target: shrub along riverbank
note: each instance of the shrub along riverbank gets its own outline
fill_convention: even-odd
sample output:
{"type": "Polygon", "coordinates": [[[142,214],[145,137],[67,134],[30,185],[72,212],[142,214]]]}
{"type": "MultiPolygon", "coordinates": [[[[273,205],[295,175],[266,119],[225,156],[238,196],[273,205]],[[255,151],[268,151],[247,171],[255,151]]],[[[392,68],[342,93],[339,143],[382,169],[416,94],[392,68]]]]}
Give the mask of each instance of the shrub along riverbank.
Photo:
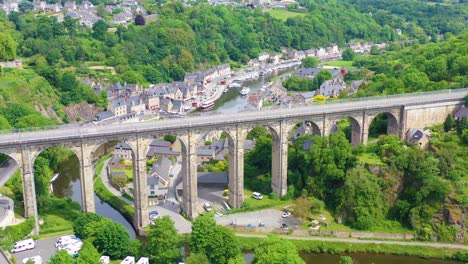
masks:
{"type": "Polygon", "coordinates": [[[99,177],[102,171],[104,166],[104,162],[111,157],[111,153],[102,157],[96,164],[96,170],[94,186],[94,190],[97,196],[104,202],[108,203],[112,207],[118,211],[128,221],[133,224],[134,222],[135,209],[130,205],[126,203],[109,191],[102,181],[101,177],[99,177]]]}
{"type": "MultiPolygon", "coordinates": [[[[365,243],[333,242],[329,242],[310,240],[290,240],[297,248],[300,251],[311,253],[327,253],[331,254],[352,253],[365,253],[386,254],[390,254],[406,256],[416,256],[424,258],[433,258],[450,259],[468,262],[468,250],[464,250],[449,248],[438,248],[426,246],[416,246],[383,244],[365,243]]],[[[238,237],[242,250],[254,250],[257,245],[263,242],[264,238],[242,237],[238,237]]]]}

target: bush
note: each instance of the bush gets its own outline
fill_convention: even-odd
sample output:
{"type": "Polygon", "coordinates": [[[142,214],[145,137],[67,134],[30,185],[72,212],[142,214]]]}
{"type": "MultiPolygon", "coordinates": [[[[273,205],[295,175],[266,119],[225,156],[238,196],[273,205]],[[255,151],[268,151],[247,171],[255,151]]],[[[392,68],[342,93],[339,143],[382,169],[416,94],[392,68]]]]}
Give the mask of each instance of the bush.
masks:
{"type": "Polygon", "coordinates": [[[9,226],[2,230],[0,230],[0,246],[6,250],[10,250],[12,247],[13,243],[27,236],[31,233],[35,226],[35,220],[34,216],[29,218],[20,224],[9,226]]]}

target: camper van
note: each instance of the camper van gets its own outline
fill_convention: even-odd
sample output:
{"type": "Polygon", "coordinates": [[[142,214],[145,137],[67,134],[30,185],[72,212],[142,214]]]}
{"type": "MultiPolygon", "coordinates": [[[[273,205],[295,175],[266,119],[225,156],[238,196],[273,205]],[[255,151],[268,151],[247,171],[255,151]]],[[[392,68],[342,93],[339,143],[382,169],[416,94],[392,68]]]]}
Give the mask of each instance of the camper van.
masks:
{"type": "Polygon", "coordinates": [[[23,251],[35,248],[35,243],[33,239],[25,239],[27,240],[17,241],[18,242],[14,243],[13,248],[11,252],[14,253],[23,251]]]}
{"type": "Polygon", "coordinates": [[[110,262],[110,257],[108,256],[101,256],[100,258],[100,262],[103,264],[109,264],[110,262]]]}
{"type": "Polygon", "coordinates": [[[141,257],[136,264],[149,264],[149,258],[145,257],[141,257]]]}
{"type": "Polygon", "coordinates": [[[252,198],[259,200],[263,199],[263,197],[260,193],[256,192],[253,192],[252,194],[252,198]]]}
{"type": "Polygon", "coordinates": [[[121,263],[122,264],[135,264],[135,257],[131,256],[127,256],[121,263]]]}

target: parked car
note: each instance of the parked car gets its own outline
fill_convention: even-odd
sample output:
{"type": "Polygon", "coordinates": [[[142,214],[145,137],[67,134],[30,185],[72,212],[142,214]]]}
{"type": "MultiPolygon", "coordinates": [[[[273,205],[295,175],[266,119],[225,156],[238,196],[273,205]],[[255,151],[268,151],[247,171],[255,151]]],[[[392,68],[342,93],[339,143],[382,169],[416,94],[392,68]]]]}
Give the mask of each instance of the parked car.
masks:
{"type": "Polygon", "coordinates": [[[149,258],[147,257],[141,257],[136,264],[149,264],[149,258]]]}
{"type": "Polygon", "coordinates": [[[281,225],[281,229],[286,230],[288,230],[288,226],[284,223],[281,225]]]}
{"type": "Polygon", "coordinates": [[[283,213],[282,216],[283,218],[287,218],[287,217],[291,216],[291,212],[287,211],[283,213]]]}
{"type": "Polygon", "coordinates": [[[252,194],[252,198],[259,200],[262,200],[263,199],[263,195],[257,192],[253,192],[252,194]]]}
{"type": "Polygon", "coordinates": [[[35,248],[35,243],[33,239],[28,239],[24,240],[18,241],[14,244],[12,251],[10,252],[14,253],[23,251],[35,248]]]}
{"type": "Polygon", "coordinates": [[[212,211],[212,209],[211,205],[207,202],[206,201],[203,205],[204,209],[208,212],[212,211]]]}
{"type": "Polygon", "coordinates": [[[27,261],[32,261],[32,263],[36,264],[40,264],[44,263],[42,261],[42,257],[40,256],[34,256],[32,257],[24,258],[22,261],[23,264],[25,264],[29,262],[27,261]]]}
{"type": "Polygon", "coordinates": [[[150,220],[153,220],[159,217],[160,216],[158,211],[156,210],[154,210],[150,212],[149,215],[150,220]]]}

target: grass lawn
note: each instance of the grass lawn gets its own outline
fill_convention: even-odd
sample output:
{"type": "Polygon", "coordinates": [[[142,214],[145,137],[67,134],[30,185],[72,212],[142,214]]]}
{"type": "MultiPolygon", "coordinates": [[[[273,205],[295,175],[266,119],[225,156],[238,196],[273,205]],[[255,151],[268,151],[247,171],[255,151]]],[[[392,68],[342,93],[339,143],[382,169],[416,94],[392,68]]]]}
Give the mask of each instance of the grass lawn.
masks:
{"type": "Polygon", "coordinates": [[[359,161],[370,165],[379,166],[386,166],[386,164],[374,153],[365,153],[358,155],[358,157],[357,157],[359,161]]]}
{"type": "Polygon", "coordinates": [[[265,12],[269,13],[272,17],[285,21],[289,18],[299,16],[305,16],[306,14],[307,13],[302,13],[290,11],[285,9],[271,9],[265,12]]]}
{"type": "Polygon", "coordinates": [[[125,174],[128,180],[131,181],[133,180],[133,173],[132,169],[115,169],[112,171],[119,172],[125,172],[125,174]]]}
{"type": "Polygon", "coordinates": [[[73,224],[74,223],[69,220],[65,219],[60,216],[52,214],[47,214],[40,217],[44,220],[44,222],[40,227],[40,238],[44,238],[56,236],[66,234],[72,234],[73,232],[73,224]]]}
{"type": "Polygon", "coordinates": [[[252,198],[252,194],[253,192],[249,190],[245,190],[244,193],[245,197],[244,202],[244,206],[242,207],[243,208],[232,210],[236,212],[243,211],[250,211],[268,208],[277,208],[279,209],[283,207],[292,203],[292,201],[290,200],[271,199],[268,195],[262,194],[264,199],[260,200],[259,200],[252,198]]]}
{"type": "Polygon", "coordinates": [[[341,67],[351,68],[353,67],[352,65],[353,61],[336,60],[334,61],[329,61],[320,63],[324,66],[328,66],[341,67]]]}

